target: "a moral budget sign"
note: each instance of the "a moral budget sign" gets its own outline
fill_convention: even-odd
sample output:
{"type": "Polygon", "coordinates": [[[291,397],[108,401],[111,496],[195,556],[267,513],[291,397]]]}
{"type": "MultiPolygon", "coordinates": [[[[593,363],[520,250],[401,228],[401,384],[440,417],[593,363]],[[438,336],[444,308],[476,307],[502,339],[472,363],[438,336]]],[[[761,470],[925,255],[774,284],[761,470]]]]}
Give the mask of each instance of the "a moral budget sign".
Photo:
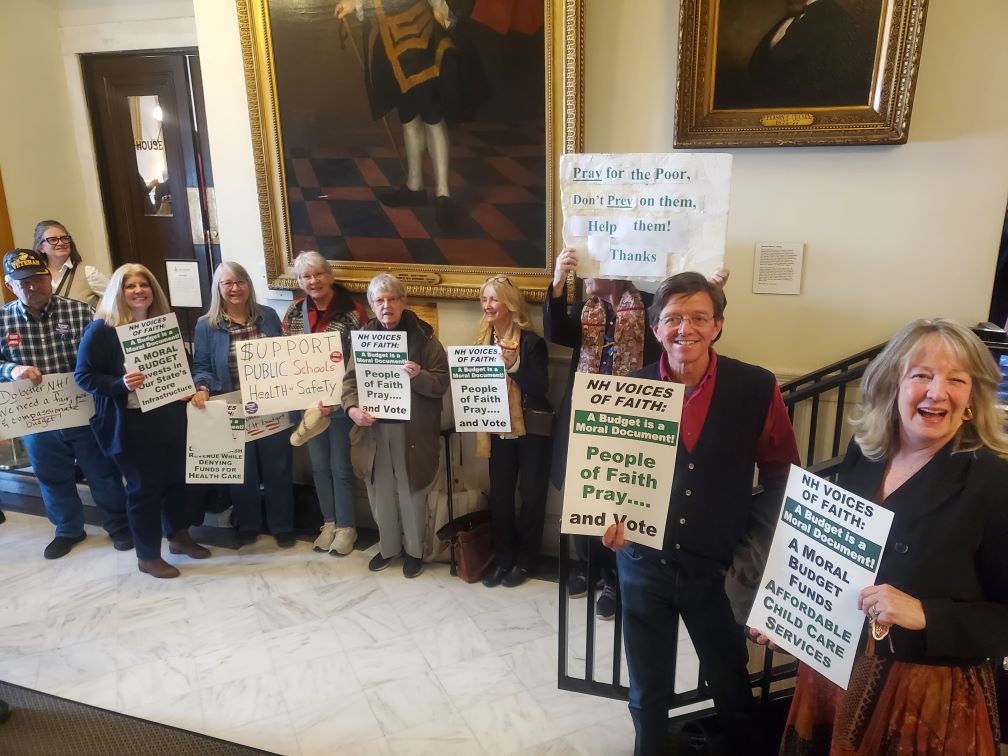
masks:
{"type": "Polygon", "coordinates": [[[91,396],[77,386],[72,373],[44,374],[41,382],[37,385],[26,379],[0,384],[0,438],[13,438],[32,433],[89,425],[90,417],[95,413],[91,396]]]}
{"type": "Polygon", "coordinates": [[[116,331],[123,350],[126,372],[140,372],[145,375],[144,383],[135,391],[141,410],[145,412],[193,393],[194,386],[175,313],[170,313],[116,327],[116,331]]]}
{"type": "Polygon", "coordinates": [[[574,380],[561,531],[567,533],[601,535],[611,524],[624,522],[626,540],[661,549],[673,479],[684,393],[684,385],[668,382],[577,373],[574,380]]]}
{"type": "Polygon", "coordinates": [[[320,402],[329,406],[340,404],[344,366],[341,335],[338,331],[256,339],[240,342],[236,348],[241,395],[245,414],[250,417],[270,414],[289,410],[306,409],[320,402]]]}
{"type": "Polygon", "coordinates": [[[484,432],[509,433],[511,429],[506,373],[500,347],[496,345],[456,346],[447,348],[456,432],[484,432]]]}
{"type": "Polygon", "coordinates": [[[762,581],[747,622],[800,661],[805,662],[840,687],[847,689],[855,653],[866,616],[856,607],[860,590],[874,583],[893,517],[892,512],[793,465],[762,581]]]}
{"type": "Polygon", "coordinates": [[[405,370],[405,364],[408,358],[406,331],[368,331],[358,330],[351,333],[359,407],[376,418],[406,420],[410,419],[411,403],[410,379],[405,370]]]}

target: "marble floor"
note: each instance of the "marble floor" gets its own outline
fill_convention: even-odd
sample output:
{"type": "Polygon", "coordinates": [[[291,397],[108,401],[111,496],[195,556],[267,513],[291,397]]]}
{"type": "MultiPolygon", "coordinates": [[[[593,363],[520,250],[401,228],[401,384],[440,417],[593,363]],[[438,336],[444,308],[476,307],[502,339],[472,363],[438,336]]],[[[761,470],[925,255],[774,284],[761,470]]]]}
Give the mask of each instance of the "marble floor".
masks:
{"type": "MultiPolygon", "coordinates": [[[[369,573],[366,565],[376,547],[340,558],[314,553],[307,541],[281,552],[268,535],[240,551],[218,548],[208,561],[169,557],[184,573],[178,580],[157,580],[138,572],[134,553],[116,553],[102,530],[88,525],[89,538],[61,560],[45,561],[41,554],[53,531],[43,517],[10,512],[0,530],[0,679],[67,698],[284,754],[484,754],[615,755],[632,753],[633,729],[624,703],[557,690],[558,584],[534,579],[515,589],[470,586],[449,574],[447,565],[428,565],[419,579],[405,580],[398,562],[381,573],[369,573]]],[[[596,675],[611,675],[612,622],[596,624],[596,675]]],[[[584,601],[571,603],[574,642],[584,635],[584,601]]],[[[583,641],[569,653],[571,670],[584,669],[583,641]]]]}

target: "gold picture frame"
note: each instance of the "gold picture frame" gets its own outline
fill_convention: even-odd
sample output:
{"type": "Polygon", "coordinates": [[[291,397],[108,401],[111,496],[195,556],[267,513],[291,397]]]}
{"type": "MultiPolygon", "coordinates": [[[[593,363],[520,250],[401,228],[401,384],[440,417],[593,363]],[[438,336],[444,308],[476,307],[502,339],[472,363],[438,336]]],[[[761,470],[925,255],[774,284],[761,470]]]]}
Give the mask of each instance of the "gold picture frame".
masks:
{"type": "Polygon", "coordinates": [[[681,6],[675,134],[675,147],[736,147],[891,144],[906,143],[923,37],[928,0],[816,0],[802,8],[802,0],[683,0],[681,6]]]}
{"type": "MultiPolygon", "coordinates": [[[[352,291],[363,292],[369,280],[380,271],[396,273],[411,294],[429,298],[477,299],[480,285],[491,274],[507,274],[531,301],[541,301],[552,278],[553,261],[560,247],[559,192],[556,167],[561,154],[581,151],[583,136],[583,80],[584,0],[543,0],[540,34],[543,40],[543,83],[545,123],[539,133],[545,136],[542,155],[534,156],[524,165],[543,166],[540,185],[522,211],[545,220],[542,239],[532,238],[540,229],[534,221],[519,228],[531,230],[521,251],[520,265],[501,265],[502,255],[479,256],[481,252],[500,240],[491,235],[489,241],[469,243],[457,234],[450,241],[456,258],[442,260],[404,259],[401,246],[420,242],[388,240],[363,246],[378,250],[377,259],[352,258],[349,238],[339,242],[344,253],[323,250],[338,281],[352,291]],[[394,259],[381,259],[382,244],[395,251],[394,259]],[[477,264],[487,258],[490,264],[477,264]]],[[[284,66],[308,76],[325,76],[325,65],[314,65],[309,69],[304,58],[328,53],[312,39],[299,46],[286,42],[287,61],[277,59],[274,24],[281,6],[298,21],[319,25],[294,28],[310,35],[327,28],[326,46],[337,43],[331,31],[334,20],[334,2],[327,0],[237,0],[268,285],[275,289],[297,289],[291,261],[300,249],[292,215],[303,222],[304,214],[296,204],[307,196],[290,167],[308,158],[285,152],[283,75],[284,66]]],[[[351,12],[339,43],[364,46],[364,35],[357,33],[362,15],[351,12]]],[[[316,177],[312,209],[324,211],[333,193],[316,177]]],[[[369,0],[368,8],[401,5],[411,0],[369,0]]],[[[369,186],[340,190],[351,200],[369,192],[369,186]]],[[[372,213],[391,215],[382,204],[372,201],[368,207],[372,213]]],[[[310,87],[322,93],[340,74],[329,74],[332,80],[310,87]]],[[[360,70],[345,75],[356,78],[356,86],[362,89],[360,70]]],[[[516,4],[538,14],[537,3],[516,4]]],[[[536,183],[540,182],[539,170],[529,170],[536,183]]],[[[291,121],[287,128],[301,129],[301,123],[291,121]]],[[[521,91],[535,92],[538,87],[526,85],[521,91]]],[[[383,153],[387,165],[395,156],[383,153]]],[[[391,134],[399,121],[383,131],[391,134]]],[[[326,121],[336,132],[341,125],[326,121]]],[[[289,77],[294,90],[299,80],[289,77]]],[[[429,234],[436,246],[443,242],[429,234]]],[[[438,250],[425,240],[426,249],[438,250]]],[[[395,110],[384,118],[395,118],[395,110]]],[[[302,147],[309,139],[301,136],[302,147]]],[[[432,171],[427,163],[425,176],[432,171]]],[[[319,131],[327,141],[331,136],[319,131]]]]}

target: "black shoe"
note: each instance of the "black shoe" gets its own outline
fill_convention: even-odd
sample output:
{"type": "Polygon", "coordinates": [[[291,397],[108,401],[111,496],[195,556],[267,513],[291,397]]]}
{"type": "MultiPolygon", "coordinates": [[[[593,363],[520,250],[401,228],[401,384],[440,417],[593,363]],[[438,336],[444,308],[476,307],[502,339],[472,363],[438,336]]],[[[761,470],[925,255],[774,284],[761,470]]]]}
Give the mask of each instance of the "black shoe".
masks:
{"type": "Polygon", "coordinates": [[[6,519],[5,515],[1,509],[0,511],[0,524],[4,523],[6,519]]]}
{"type": "Polygon", "coordinates": [[[610,621],[614,618],[617,608],[618,603],[614,592],[607,587],[603,591],[596,604],[595,614],[600,620],[610,621]]]}
{"type": "Polygon", "coordinates": [[[239,530],[237,533],[237,540],[238,548],[245,546],[254,544],[257,540],[259,535],[258,531],[244,530],[239,530]]]}
{"type": "Polygon", "coordinates": [[[570,578],[568,585],[568,596],[573,599],[584,597],[587,593],[587,583],[586,579],[583,575],[577,574],[570,578]]]}
{"type": "Polygon", "coordinates": [[[423,567],[423,563],[421,559],[412,556],[407,553],[404,557],[403,566],[403,575],[407,578],[416,578],[422,571],[423,567]]]}
{"type": "Polygon", "coordinates": [[[496,587],[500,585],[504,577],[508,573],[508,569],[500,566],[495,566],[488,574],[484,576],[481,582],[484,586],[489,588],[496,587]]]}
{"type": "Polygon", "coordinates": [[[75,545],[83,541],[86,537],[86,533],[82,533],[78,536],[74,537],[68,536],[57,536],[48,544],[44,550],[44,558],[49,559],[58,559],[68,554],[75,545]]]}
{"type": "Polygon", "coordinates": [[[458,227],[460,223],[462,212],[460,207],[449,196],[438,196],[435,201],[435,219],[439,227],[443,232],[450,233],[455,231],[458,227]]]}
{"type": "Polygon", "coordinates": [[[500,583],[506,587],[516,587],[522,584],[529,576],[529,571],[516,565],[504,575],[500,583]]]}
{"type": "Polygon", "coordinates": [[[426,190],[422,189],[414,191],[403,185],[393,190],[377,193],[377,197],[380,203],[388,207],[398,208],[401,207],[420,207],[426,205],[428,201],[426,190]]]}
{"type": "Polygon", "coordinates": [[[373,556],[369,562],[368,567],[369,571],[374,572],[381,571],[388,567],[391,562],[399,556],[398,554],[392,557],[387,558],[383,557],[380,551],[373,556]]]}
{"type": "Polygon", "coordinates": [[[11,710],[8,704],[4,701],[0,699],[0,724],[4,723],[9,719],[11,714],[11,710]]]}
{"type": "Polygon", "coordinates": [[[284,533],[275,534],[275,540],[279,548],[291,548],[295,546],[297,541],[293,533],[289,532],[284,533]]]}
{"type": "Polygon", "coordinates": [[[116,551],[129,551],[134,549],[134,542],[131,534],[129,530],[122,530],[110,535],[113,547],[116,551]]]}

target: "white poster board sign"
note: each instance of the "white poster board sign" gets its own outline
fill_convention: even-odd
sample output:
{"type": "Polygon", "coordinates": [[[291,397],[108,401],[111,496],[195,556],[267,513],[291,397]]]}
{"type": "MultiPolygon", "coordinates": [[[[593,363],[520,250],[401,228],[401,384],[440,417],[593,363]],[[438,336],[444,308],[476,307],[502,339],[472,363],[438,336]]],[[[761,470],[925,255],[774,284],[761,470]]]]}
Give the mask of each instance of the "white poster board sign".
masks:
{"type": "Polygon", "coordinates": [[[142,411],[147,411],[194,393],[194,387],[183,342],[175,313],[169,313],[116,327],[116,331],[124,353],[126,371],[145,373],[144,383],[135,392],[142,411]]]}
{"type": "Polygon", "coordinates": [[[77,386],[72,373],[43,374],[41,384],[35,385],[29,380],[20,380],[0,384],[0,437],[7,439],[44,431],[87,426],[94,411],[92,396],[77,386]]]}
{"type": "Polygon", "coordinates": [[[341,335],[338,331],[256,339],[239,342],[236,350],[241,394],[244,412],[249,417],[272,414],[288,410],[307,409],[320,401],[327,406],[340,405],[344,370],[341,335]]]}
{"type": "Polygon", "coordinates": [[[410,419],[411,405],[410,379],[405,370],[405,363],[408,358],[406,331],[366,331],[358,330],[351,333],[355,372],[358,391],[358,406],[376,418],[406,420],[410,419]]]}
{"type": "Polygon", "coordinates": [[[570,430],[561,531],[566,533],[600,535],[613,523],[624,522],[626,540],[657,548],[662,548],[674,472],[685,386],[670,382],[576,373],[573,387],[570,430]]]}
{"type": "Polygon", "coordinates": [[[507,388],[507,377],[500,347],[496,345],[456,346],[447,348],[456,432],[477,432],[510,433],[511,427],[507,388]]]}
{"type": "Polygon", "coordinates": [[[216,483],[237,484],[244,482],[245,444],[245,420],[239,405],[231,404],[218,400],[206,402],[206,408],[202,410],[187,404],[187,443],[186,482],[193,484],[212,484],[216,483]],[[200,434],[214,434],[214,443],[197,440],[200,434]],[[212,448],[220,450],[208,454],[197,450],[212,448]],[[222,425],[220,408],[223,408],[227,423],[222,425]]]}
{"type": "Polygon", "coordinates": [[[759,294],[778,294],[797,295],[801,293],[801,279],[804,250],[804,243],[762,242],[756,244],[756,249],[752,292],[759,294]]]}
{"type": "Polygon", "coordinates": [[[792,465],[778,523],[759,590],[747,624],[845,690],[866,616],[856,607],[860,590],[874,583],[894,513],[792,465]]]}
{"type": "Polygon", "coordinates": [[[564,245],[578,251],[578,277],[659,280],[682,271],[697,271],[709,277],[723,262],[729,202],[732,156],[728,154],[676,152],[672,153],[568,154],[560,157],[560,179],[564,245]]]}

